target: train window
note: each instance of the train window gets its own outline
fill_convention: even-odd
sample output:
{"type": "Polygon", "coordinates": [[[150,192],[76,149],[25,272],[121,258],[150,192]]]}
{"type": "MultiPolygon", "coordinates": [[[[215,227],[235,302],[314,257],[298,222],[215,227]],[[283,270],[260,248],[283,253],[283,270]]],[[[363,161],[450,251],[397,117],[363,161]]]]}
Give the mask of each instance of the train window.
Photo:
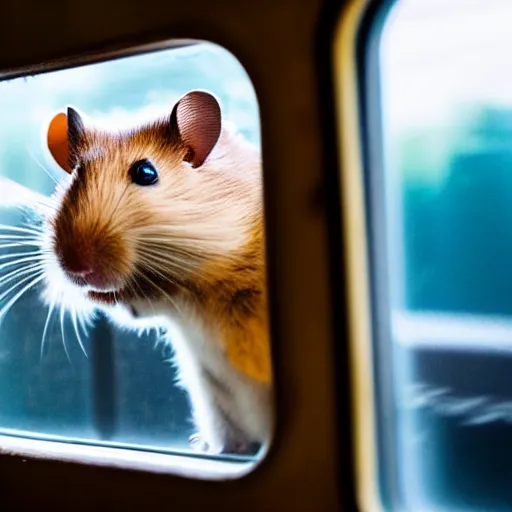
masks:
{"type": "MultiPolygon", "coordinates": [[[[376,457],[373,477],[378,481],[376,493],[384,510],[445,511],[509,510],[512,499],[512,287],[512,76],[508,64],[512,41],[512,4],[504,0],[400,0],[373,5],[363,15],[359,42],[354,49],[354,76],[359,92],[359,133],[363,134],[360,153],[368,263],[368,290],[373,360],[373,386],[376,457]]],[[[344,105],[350,110],[353,97],[346,93],[344,105]]],[[[365,286],[361,272],[355,285],[365,286]]]]}
{"type": "Polygon", "coordinates": [[[259,117],[257,100],[249,76],[231,53],[211,43],[189,41],[164,48],[155,48],[0,82],[0,374],[0,450],[63,459],[218,477],[232,477],[246,472],[260,460],[270,441],[273,421],[270,353],[267,328],[259,117]]]}

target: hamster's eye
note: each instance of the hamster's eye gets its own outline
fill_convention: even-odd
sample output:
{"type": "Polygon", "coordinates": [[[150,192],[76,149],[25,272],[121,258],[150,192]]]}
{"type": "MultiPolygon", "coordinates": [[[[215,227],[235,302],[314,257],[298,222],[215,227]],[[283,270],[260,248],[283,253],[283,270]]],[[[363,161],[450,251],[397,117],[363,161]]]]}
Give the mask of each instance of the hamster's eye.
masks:
{"type": "Polygon", "coordinates": [[[145,160],[136,163],[131,167],[130,171],[132,182],[136,184],[141,186],[145,186],[154,185],[158,180],[158,174],[156,170],[152,164],[149,161],[145,160]]]}

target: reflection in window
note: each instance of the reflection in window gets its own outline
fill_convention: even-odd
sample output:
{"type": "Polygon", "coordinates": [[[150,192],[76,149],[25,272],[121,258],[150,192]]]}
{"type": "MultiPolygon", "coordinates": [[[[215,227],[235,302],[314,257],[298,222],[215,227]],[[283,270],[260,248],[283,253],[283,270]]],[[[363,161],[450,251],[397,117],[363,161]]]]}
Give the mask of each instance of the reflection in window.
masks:
{"type": "Polygon", "coordinates": [[[509,510],[512,502],[510,479],[512,472],[512,72],[510,66],[512,5],[507,0],[401,0],[388,4],[378,48],[380,90],[369,93],[380,95],[383,154],[378,157],[383,164],[384,189],[376,187],[380,165],[370,165],[370,182],[376,200],[369,212],[373,230],[372,248],[374,262],[387,260],[386,272],[374,274],[374,287],[387,310],[376,311],[379,397],[395,404],[393,416],[384,412],[390,408],[381,402],[381,418],[388,419],[380,430],[381,454],[381,493],[390,510],[432,511],[509,510]],[[376,245],[385,232],[387,253],[376,245]],[[381,205],[386,219],[381,224],[378,214],[381,205]]]}
{"type": "MultiPolygon", "coordinates": [[[[88,359],[77,342],[72,319],[66,317],[62,334],[58,315],[50,322],[45,338],[45,347],[41,346],[48,310],[40,305],[39,289],[35,288],[23,296],[1,320],[0,333],[0,434],[47,439],[60,439],[162,451],[189,449],[189,436],[194,432],[187,394],[177,385],[171,346],[163,342],[156,331],[139,334],[118,327],[102,316],[81,336],[88,359]]],[[[167,112],[183,94],[195,89],[209,90],[221,101],[223,113],[251,143],[259,145],[259,122],[257,102],[251,83],[244,70],[232,55],[214,45],[202,44],[137,56],[0,83],[0,178],[9,179],[29,189],[48,196],[53,192],[59,171],[48,155],[41,134],[42,127],[55,113],[69,105],[77,106],[95,121],[111,121],[118,126],[140,114],[146,118],[167,112]]],[[[0,224],[20,227],[25,220],[26,212],[12,206],[19,191],[0,180],[0,224]]],[[[3,235],[0,268],[0,281],[4,273],[1,264],[23,248],[8,248],[3,235]]],[[[0,297],[2,307],[9,296],[0,297]]]]}

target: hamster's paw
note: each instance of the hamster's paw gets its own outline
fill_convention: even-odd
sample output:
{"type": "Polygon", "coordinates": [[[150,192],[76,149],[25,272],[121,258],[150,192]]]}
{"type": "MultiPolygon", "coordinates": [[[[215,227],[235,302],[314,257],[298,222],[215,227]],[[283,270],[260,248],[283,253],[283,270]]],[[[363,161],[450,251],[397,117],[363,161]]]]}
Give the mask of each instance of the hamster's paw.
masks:
{"type": "Polygon", "coordinates": [[[226,444],[224,447],[211,445],[206,441],[203,438],[198,432],[189,437],[189,444],[192,449],[198,452],[211,455],[227,454],[240,455],[254,455],[258,450],[259,445],[244,441],[232,441],[226,444]]]}
{"type": "Polygon", "coordinates": [[[248,441],[235,440],[227,444],[223,452],[227,454],[240,455],[253,455],[255,452],[255,444],[248,441]]]}
{"type": "Polygon", "coordinates": [[[194,433],[189,438],[189,445],[193,450],[204,454],[215,455],[222,453],[222,448],[209,443],[202,437],[200,433],[194,433]]]}

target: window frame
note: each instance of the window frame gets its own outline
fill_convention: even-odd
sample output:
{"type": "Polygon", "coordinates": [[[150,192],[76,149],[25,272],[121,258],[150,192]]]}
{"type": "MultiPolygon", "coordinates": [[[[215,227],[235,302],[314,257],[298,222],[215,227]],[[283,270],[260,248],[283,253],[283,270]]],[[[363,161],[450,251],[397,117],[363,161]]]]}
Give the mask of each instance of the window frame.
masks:
{"type": "MultiPolygon", "coordinates": [[[[344,337],[335,340],[334,332],[344,332],[346,321],[345,304],[332,300],[344,284],[329,278],[331,269],[330,239],[339,240],[341,234],[330,225],[330,218],[337,207],[338,193],[328,194],[325,203],[318,200],[319,187],[322,194],[326,176],[338,173],[334,166],[324,170],[322,163],[331,157],[325,143],[330,134],[324,129],[333,112],[318,104],[318,90],[331,80],[331,62],[325,65],[319,79],[315,59],[319,32],[332,25],[320,17],[324,10],[338,14],[345,1],[326,7],[321,0],[298,2],[268,0],[239,3],[232,0],[220,0],[214,4],[205,0],[169,4],[156,0],[148,0],[142,5],[136,0],[76,0],[70,10],[56,0],[44,4],[29,0],[29,4],[13,3],[3,7],[4,15],[0,21],[0,48],[10,49],[0,53],[0,75],[12,77],[43,69],[40,62],[69,63],[70,55],[93,60],[108,50],[117,51],[185,37],[217,43],[235,55],[249,73],[257,94],[260,108],[264,169],[264,183],[273,362],[276,378],[276,437],[266,458],[245,479],[213,483],[183,477],[34,459],[20,455],[0,455],[0,482],[5,506],[13,510],[36,504],[47,504],[58,510],[75,506],[79,496],[81,508],[99,504],[131,510],[172,502],[174,506],[221,506],[225,509],[290,509],[337,510],[351,505],[351,490],[344,483],[351,478],[350,440],[343,429],[346,418],[338,418],[338,387],[346,388],[345,375],[338,375],[338,360],[347,355],[333,346],[344,346],[344,337]]],[[[332,36],[322,49],[331,55],[332,36]]],[[[352,2],[359,10],[365,2],[352,2]]],[[[332,257],[340,266],[340,253],[332,257]]]]}
{"type": "Polygon", "coordinates": [[[348,339],[350,364],[353,444],[356,479],[355,484],[356,501],[361,510],[384,510],[379,482],[382,457],[379,452],[377,426],[380,402],[374,397],[380,382],[375,363],[377,352],[373,340],[376,335],[375,318],[374,261],[372,257],[372,235],[371,222],[368,210],[368,170],[367,118],[366,71],[372,66],[367,61],[366,47],[376,12],[387,1],[358,0],[351,3],[345,17],[341,19],[335,34],[333,60],[335,99],[335,112],[338,134],[338,159],[341,176],[340,189],[346,248],[345,276],[348,311],[349,334],[348,339]]]}
{"type": "MultiPolygon", "coordinates": [[[[138,449],[135,444],[111,442],[96,414],[92,414],[92,425],[98,433],[98,439],[70,437],[0,427],[0,452],[41,459],[71,462],[99,466],[177,475],[206,480],[229,480],[243,477],[255,469],[264,457],[267,450],[263,449],[253,457],[249,456],[226,454],[215,456],[202,455],[192,452],[184,453],[183,447],[173,447],[171,442],[167,450],[143,446],[138,449]]],[[[89,330],[93,349],[90,354],[92,389],[91,396],[93,407],[103,408],[102,420],[106,420],[108,432],[112,411],[109,403],[104,407],[104,395],[97,393],[101,385],[110,385],[109,368],[104,363],[107,358],[103,357],[100,366],[95,355],[100,347],[104,356],[113,351],[115,333],[105,314],[100,314],[89,330]]],[[[147,44],[82,56],[76,56],[40,65],[31,69],[32,74],[44,74],[48,72],[81,67],[85,65],[111,61],[124,57],[140,55],[160,51],[171,51],[195,45],[200,45],[205,42],[189,39],[176,39],[170,41],[147,44]]],[[[26,76],[26,69],[8,72],[4,75],[9,80],[16,79],[26,76]]],[[[16,209],[23,205],[15,201],[7,207],[16,209]]],[[[169,375],[169,391],[174,384],[169,375]]]]}
{"type": "Polygon", "coordinates": [[[345,227],[347,299],[350,325],[349,347],[351,364],[354,454],[356,475],[355,490],[358,503],[362,510],[388,510],[405,507],[396,458],[397,434],[395,415],[386,413],[383,403],[394,404],[396,381],[391,347],[430,350],[440,342],[452,338],[440,348],[446,352],[467,355],[483,352],[509,360],[511,348],[504,336],[510,333],[510,322],[500,317],[439,311],[400,313],[392,316],[389,306],[391,284],[388,278],[389,245],[398,246],[396,239],[402,232],[390,236],[384,195],[381,190],[384,172],[382,144],[385,138],[379,108],[381,102],[379,54],[382,31],[391,11],[400,0],[363,0],[352,3],[351,14],[341,21],[336,33],[333,59],[336,117],[339,140],[339,166],[342,171],[340,189],[345,227]],[[434,334],[416,335],[411,327],[435,322],[434,334]],[[485,343],[490,337],[496,345],[490,346],[485,343]]]}

